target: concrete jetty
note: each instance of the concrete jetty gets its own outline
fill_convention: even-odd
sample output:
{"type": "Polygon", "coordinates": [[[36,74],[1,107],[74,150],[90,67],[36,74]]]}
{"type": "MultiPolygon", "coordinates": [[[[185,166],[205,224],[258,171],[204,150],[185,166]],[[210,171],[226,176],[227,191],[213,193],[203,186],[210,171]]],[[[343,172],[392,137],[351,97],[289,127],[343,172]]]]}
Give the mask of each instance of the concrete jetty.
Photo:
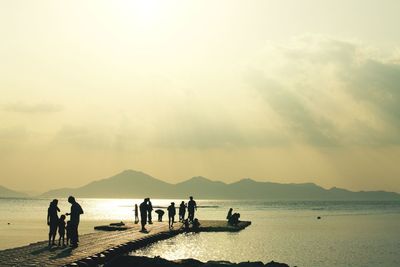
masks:
{"type": "MultiPolygon", "coordinates": [[[[20,267],[29,266],[96,266],[112,259],[112,258],[146,246],[152,243],[172,237],[183,232],[181,228],[181,223],[175,223],[174,229],[170,230],[166,222],[154,222],[154,224],[146,225],[148,233],[143,233],[139,231],[140,227],[138,224],[129,224],[120,226],[116,225],[111,227],[103,226],[95,227],[98,229],[103,229],[89,234],[81,235],[80,240],[79,247],[75,248],[65,247],[57,247],[47,248],[48,241],[42,241],[21,247],[3,250],[0,251],[0,267],[16,266],[20,267]]],[[[242,221],[236,226],[229,226],[226,221],[201,220],[200,232],[234,232],[242,230],[251,224],[251,222],[242,221]]]]}

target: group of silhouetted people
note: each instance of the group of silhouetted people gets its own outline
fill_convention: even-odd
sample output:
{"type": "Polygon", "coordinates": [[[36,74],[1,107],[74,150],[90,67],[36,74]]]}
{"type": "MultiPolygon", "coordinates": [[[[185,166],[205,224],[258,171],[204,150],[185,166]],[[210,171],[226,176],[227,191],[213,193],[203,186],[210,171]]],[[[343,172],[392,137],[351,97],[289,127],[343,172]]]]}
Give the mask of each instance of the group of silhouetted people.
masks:
{"type": "MultiPolygon", "coordinates": [[[[143,202],[139,205],[140,213],[141,230],[142,232],[146,232],[147,231],[145,227],[146,223],[152,224],[152,211],[153,209],[152,204],[150,200],[150,198],[145,198],[143,202]]],[[[139,217],[138,219],[138,214],[137,205],[135,205],[135,221],[137,224],[139,217]]]]}
{"type": "MultiPolygon", "coordinates": [[[[140,214],[141,230],[143,232],[147,232],[145,226],[148,222],[148,224],[152,224],[152,215],[153,207],[150,198],[145,198],[143,202],[139,205],[139,209],[136,203],[135,206],[135,223],[139,223],[139,210],[140,214]]],[[[195,211],[197,210],[197,205],[192,196],[191,195],[187,204],[183,200],[179,207],[179,221],[183,223],[186,221],[199,228],[200,224],[197,219],[194,218],[195,211]],[[186,210],[188,211],[188,218],[185,220],[186,210]]],[[[170,229],[172,229],[175,222],[176,211],[176,207],[174,202],[170,202],[172,203],[167,207],[168,219],[168,224],[170,229]]],[[[157,213],[159,222],[162,222],[162,218],[165,213],[162,209],[158,209],[154,211],[157,213]]]]}
{"type": "Polygon", "coordinates": [[[79,241],[78,232],[78,228],[80,219],[80,215],[84,213],[79,203],[77,203],[74,197],[70,196],[68,199],[68,201],[71,205],[70,213],[62,214],[59,218],[58,213],[60,210],[58,207],[58,199],[51,200],[48,210],[47,219],[47,223],[49,226],[49,241],[48,243],[49,247],[55,245],[55,238],[58,229],[59,237],[58,246],[62,245],[63,246],[70,244],[73,247],[77,247],[79,241]],[[65,223],[66,216],[70,216],[70,220],[65,223]],[[66,240],[64,239],[66,234],[66,240]]]}
{"type": "MultiPolygon", "coordinates": [[[[178,213],[179,217],[179,222],[185,223],[185,222],[194,224],[193,223],[195,219],[194,218],[195,211],[197,210],[197,205],[192,196],[190,196],[187,206],[184,201],[182,201],[179,207],[178,213]],[[185,220],[186,208],[188,211],[188,218],[186,219],[185,220]]],[[[171,201],[171,205],[167,208],[168,213],[168,217],[169,227],[171,230],[175,221],[176,210],[175,203],[171,201]]]]}

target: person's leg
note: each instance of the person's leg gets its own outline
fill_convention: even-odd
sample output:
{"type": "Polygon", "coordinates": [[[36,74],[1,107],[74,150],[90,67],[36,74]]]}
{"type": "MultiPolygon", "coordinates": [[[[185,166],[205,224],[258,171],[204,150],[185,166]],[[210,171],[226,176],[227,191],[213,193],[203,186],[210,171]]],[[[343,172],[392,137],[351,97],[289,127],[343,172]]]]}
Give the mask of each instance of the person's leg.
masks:
{"type": "Polygon", "coordinates": [[[146,217],[141,217],[141,223],[142,229],[140,230],[145,231],[146,219],[146,217]]]}
{"type": "Polygon", "coordinates": [[[79,243],[79,235],[78,230],[79,222],[76,226],[76,242],[79,243]]]}
{"type": "Polygon", "coordinates": [[[71,241],[70,241],[72,246],[77,246],[77,224],[72,224],[71,231],[71,241]]]}
{"type": "Polygon", "coordinates": [[[50,233],[51,231],[51,244],[54,245],[55,245],[55,238],[57,230],[57,223],[56,225],[53,221],[53,223],[51,223],[50,228],[51,228],[50,233]]]}

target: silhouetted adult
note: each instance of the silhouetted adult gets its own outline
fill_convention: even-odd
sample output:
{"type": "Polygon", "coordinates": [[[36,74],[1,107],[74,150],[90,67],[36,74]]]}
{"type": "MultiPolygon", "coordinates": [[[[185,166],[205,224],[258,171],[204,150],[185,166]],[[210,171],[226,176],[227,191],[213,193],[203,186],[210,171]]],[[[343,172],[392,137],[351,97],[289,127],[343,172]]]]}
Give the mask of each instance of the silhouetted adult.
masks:
{"type": "Polygon", "coordinates": [[[195,201],[194,201],[192,196],[190,196],[190,199],[188,203],[188,218],[190,222],[193,222],[195,211],[196,209],[197,211],[197,205],[195,201]]]}
{"type": "Polygon", "coordinates": [[[73,247],[77,247],[78,245],[79,239],[78,228],[80,220],[80,215],[84,213],[83,209],[82,208],[79,203],[77,203],[74,197],[70,196],[67,201],[71,204],[71,209],[70,213],[65,214],[70,216],[70,224],[71,224],[70,228],[71,232],[70,237],[71,246],[73,247]]]}
{"type": "Polygon", "coordinates": [[[139,207],[140,211],[141,223],[141,231],[146,231],[145,227],[147,218],[147,209],[148,211],[147,203],[148,199],[146,197],[142,203],[141,203],[139,207]]]}
{"type": "Polygon", "coordinates": [[[57,205],[58,205],[58,201],[59,200],[55,199],[51,201],[48,209],[47,218],[47,224],[49,227],[49,241],[48,245],[51,246],[51,245],[55,245],[55,238],[58,226],[59,219],[58,214],[58,213],[60,210],[57,205]]]}
{"type": "Polygon", "coordinates": [[[168,209],[168,215],[169,227],[170,229],[173,228],[174,219],[176,214],[175,203],[173,202],[170,203],[172,204],[168,207],[167,211],[168,209]]]}
{"type": "Polygon", "coordinates": [[[135,217],[135,221],[134,221],[136,225],[139,221],[139,218],[138,213],[139,213],[138,209],[138,205],[136,203],[135,206],[135,210],[134,208],[135,217]]]}
{"type": "Polygon", "coordinates": [[[183,222],[185,219],[186,207],[186,203],[185,205],[184,201],[182,201],[179,208],[179,221],[183,222]]]}
{"type": "Polygon", "coordinates": [[[229,221],[229,220],[232,215],[233,210],[234,209],[230,208],[227,215],[226,219],[229,221]]]}
{"type": "Polygon", "coordinates": [[[158,215],[158,222],[162,222],[162,218],[165,212],[163,210],[159,209],[155,210],[155,211],[158,215]]]}
{"type": "Polygon", "coordinates": [[[148,223],[150,224],[154,223],[152,221],[152,211],[153,209],[152,204],[150,200],[150,198],[148,198],[147,209],[148,207],[148,223]]]}

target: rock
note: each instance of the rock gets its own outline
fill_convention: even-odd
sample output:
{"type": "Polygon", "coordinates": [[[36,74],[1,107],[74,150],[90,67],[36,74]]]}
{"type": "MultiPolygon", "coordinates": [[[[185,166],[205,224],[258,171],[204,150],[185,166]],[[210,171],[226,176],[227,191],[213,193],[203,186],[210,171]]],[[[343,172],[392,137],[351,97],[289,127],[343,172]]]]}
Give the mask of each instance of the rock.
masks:
{"type": "Polygon", "coordinates": [[[118,256],[113,259],[105,264],[104,267],[129,267],[133,266],[138,267],[265,267],[289,267],[287,264],[279,263],[272,261],[265,265],[261,262],[244,262],[236,264],[228,261],[209,261],[205,263],[194,259],[185,259],[181,260],[169,261],[160,257],[151,258],[142,256],[118,256]]]}
{"type": "Polygon", "coordinates": [[[281,263],[272,261],[270,262],[266,264],[265,263],[265,267],[288,267],[290,266],[284,263],[281,263]]]}
{"type": "Polygon", "coordinates": [[[242,262],[236,265],[239,267],[264,267],[264,266],[263,262],[257,261],[259,262],[242,262]]]}
{"type": "Polygon", "coordinates": [[[198,267],[203,266],[204,263],[200,261],[193,259],[183,259],[174,261],[176,263],[181,266],[190,267],[198,267]]]}
{"type": "Polygon", "coordinates": [[[234,265],[230,262],[228,261],[209,261],[207,262],[201,266],[205,267],[229,267],[234,265]]]}

